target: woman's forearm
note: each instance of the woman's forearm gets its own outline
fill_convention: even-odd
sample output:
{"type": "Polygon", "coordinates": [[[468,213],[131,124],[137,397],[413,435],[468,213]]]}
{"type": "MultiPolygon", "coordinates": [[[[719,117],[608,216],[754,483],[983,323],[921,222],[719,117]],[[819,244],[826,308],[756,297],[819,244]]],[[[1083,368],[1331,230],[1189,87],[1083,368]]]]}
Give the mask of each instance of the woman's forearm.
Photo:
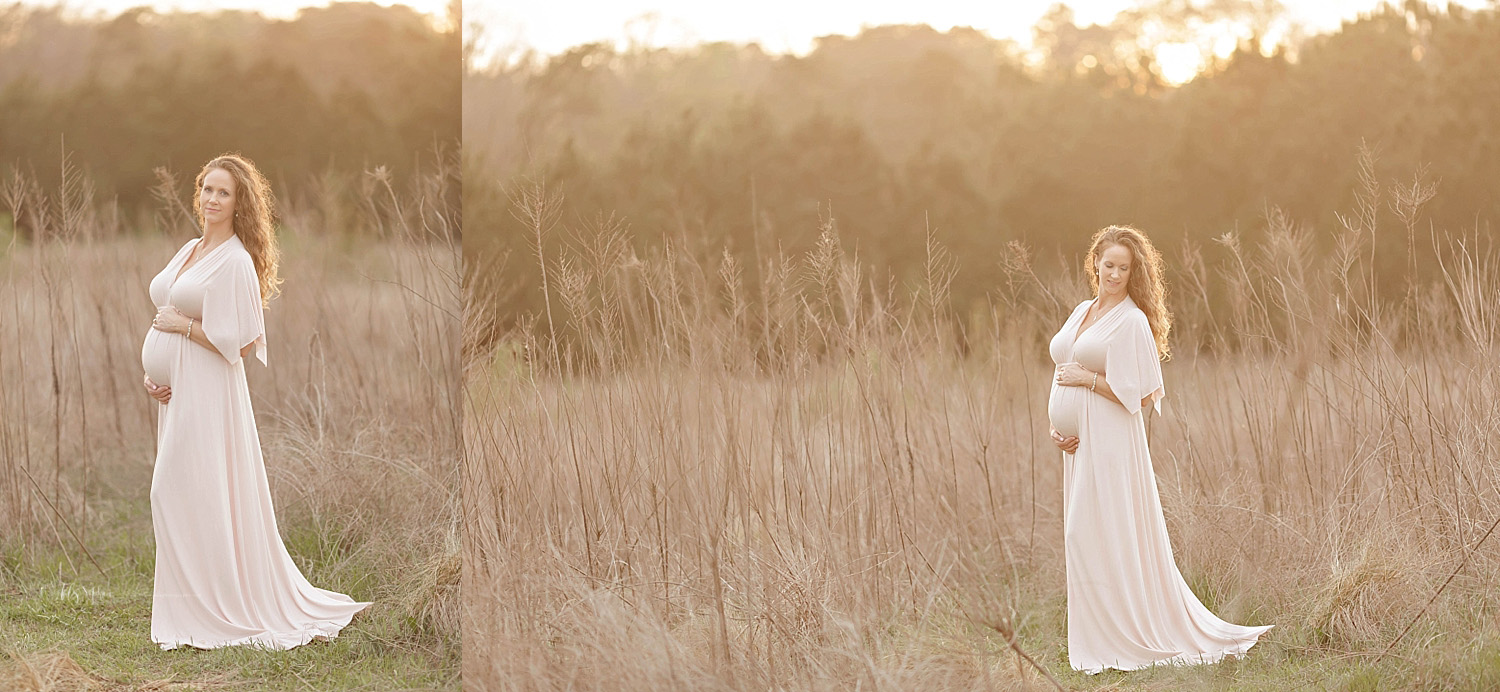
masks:
{"type": "MultiPolygon", "coordinates": [[[[218,349],[208,338],[203,328],[202,322],[193,318],[190,322],[191,326],[191,330],[188,334],[190,341],[218,353],[218,349]]],[[[244,346],[240,351],[241,357],[248,356],[254,346],[253,342],[244,346]]]]}
{"type": "Polygon", "coordinates": [[[1093,386],[1092,391],[1102,396],[1115,403],[1123,406],[1117,396],[1110,387],[1107,381],[1102,373],[1096,373],[1097,381],[1093,386]]]}
{"type": "MultiPolygon", "coordinates": [[[[1092,386],[1094,392],[1123,407],[1124,405],[1110,387],[1103,373],[1097,373],[1098,376],[1097,383],[1092,386]]],[[[1147,408],[1152,397],[1148,395],[1141,400],[1141,409],[1147,408]]]]}
{"type": "Polygon", "coordinates": [[[190,341],[204,347],[217,352],[217,348],[209,340],[203,327],[203,323],[199,320],[194,319],[190,319],[188,331],[186,333],[190,341]]]}

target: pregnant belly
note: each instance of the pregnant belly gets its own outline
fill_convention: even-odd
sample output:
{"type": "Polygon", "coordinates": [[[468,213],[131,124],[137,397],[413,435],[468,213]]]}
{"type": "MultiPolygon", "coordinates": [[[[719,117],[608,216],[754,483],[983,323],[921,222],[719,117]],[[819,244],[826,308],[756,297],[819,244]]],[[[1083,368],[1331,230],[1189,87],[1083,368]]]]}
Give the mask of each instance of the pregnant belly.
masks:
{"type": "Polygon", "coordinates": [[[1083,387],[1062,387],[1054,384],[1051,390],[1048,407],[1049,420],[1053,428],[1065,436],[1077,436],[1080,428],[1080,421],[1088,392],[1083,387]]]}
{"type": "Polygon", "coordinates": [[[156,384],[170,386],[181,343],[179,335],[151,329],[146,336],[142,352],[142,362],[146,375],[156,384]]]}

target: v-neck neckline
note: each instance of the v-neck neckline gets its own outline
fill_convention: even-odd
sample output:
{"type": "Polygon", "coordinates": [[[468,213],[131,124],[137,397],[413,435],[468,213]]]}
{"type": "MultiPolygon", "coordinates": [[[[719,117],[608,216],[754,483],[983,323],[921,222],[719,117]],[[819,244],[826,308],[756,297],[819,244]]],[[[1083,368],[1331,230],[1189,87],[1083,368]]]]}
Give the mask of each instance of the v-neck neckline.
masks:
{"type": "MultiPolygon", "coordinates": [[[[1081,321],[1080,328],[1075,334],[1073,342],[1075,348],[1077,343],[1086,332],[1099,324],[1107,316],[1129,299],[1128,295],[1107,309],[1093,323],[1083,327],[1082,322],[1086,322],[1088,318],[1088,311],[1085,312],[1084,319],[1081,321]]],[[[1091,303],[1089,310],[1091,311],[1099,299],[1096,297],[1091,303]]]]}
{"type": "Polygon", "coordinates": [[[220,249],[230,241],[227,239],[208,251],[202,256],[193,259],[193,254],[203,242],[203,237],[199,236],[195,241],[194,247],[190,251],[188,257],[184,260],[184,264],[180,267],[173,280],[171,285],[175,286],[175,283],[190,269],[197,266],[209,256],[220,249]]]}

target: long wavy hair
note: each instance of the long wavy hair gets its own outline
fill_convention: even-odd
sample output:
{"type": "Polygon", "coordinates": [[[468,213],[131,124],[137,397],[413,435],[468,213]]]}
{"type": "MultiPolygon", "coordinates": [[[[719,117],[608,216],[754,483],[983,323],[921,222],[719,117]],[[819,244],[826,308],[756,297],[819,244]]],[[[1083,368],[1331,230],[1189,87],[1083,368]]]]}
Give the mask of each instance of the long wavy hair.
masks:
{"type": "Polygon", "coordinates": [[[201,207],[201,190],[205,176],[213,169],[220,169],[229,173],[235,180],[235,200],[232,228],[251,256],[256,270],[263,305],[267,305],[279,292],[279,250],[274,230],[275,203],[269,183],[250,160],[236,153],[220,155],[208,162],[196,177],[193,208],[201,229],[206,224],[201,207]]]}
{"type": "Polygon", "coordinates": [[[1093,237],[1084,263],[1091,288],[1097,296],[1099,289],[1098,263],[1103,252],[1113,245],[1123,246],[1132,253],[1132,265],[1127,285],[1128,295],[1145,314],[1162,360],[1170,359],[1169,335],[1173,318],[1166,304],[1166,285],[1164,277],[1164,263],[1160,254],[1142,232],[1130,226],[1111,225],[1097,232],[1093,237]]]}

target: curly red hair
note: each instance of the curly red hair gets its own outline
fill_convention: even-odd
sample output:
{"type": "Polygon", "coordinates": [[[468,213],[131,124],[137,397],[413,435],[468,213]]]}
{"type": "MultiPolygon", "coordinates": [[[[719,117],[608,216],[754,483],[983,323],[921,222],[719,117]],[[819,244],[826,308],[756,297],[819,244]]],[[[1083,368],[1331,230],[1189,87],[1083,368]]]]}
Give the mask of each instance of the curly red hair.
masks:
{"type": "Polygon", "coordinates": [[[1084,262],[1091,289],[1097,296],[1099,288],[1098,263],[1103,252],[1112,246],[1121,245],[1131,252],[1133,266],[1127,284],[1127,293],[1139,308],[1145,313],[1162,360],[1170,358],[1169,334],[1173,317],[1166,304],[1166,284],[1164,278],[1164,263],[1161,256],[1143,232],[1130,226],[1112,225],[1096,232],[1084,262]]]}
{"type": "Polygon", "coordinates": [[[279,292],[279,251],[274,226],[275,205],[269,182],[249,159],[235,153],[220,155],[205,164],[195,180],[194,211],[201,227],[205,222],[201,208],[201,196],[196,192],[202,189],[204,178],[213,169],[224,170],[235,179],[235,212],[231,227],[253,259],[263,304],[268,304],[279,292]]]}

